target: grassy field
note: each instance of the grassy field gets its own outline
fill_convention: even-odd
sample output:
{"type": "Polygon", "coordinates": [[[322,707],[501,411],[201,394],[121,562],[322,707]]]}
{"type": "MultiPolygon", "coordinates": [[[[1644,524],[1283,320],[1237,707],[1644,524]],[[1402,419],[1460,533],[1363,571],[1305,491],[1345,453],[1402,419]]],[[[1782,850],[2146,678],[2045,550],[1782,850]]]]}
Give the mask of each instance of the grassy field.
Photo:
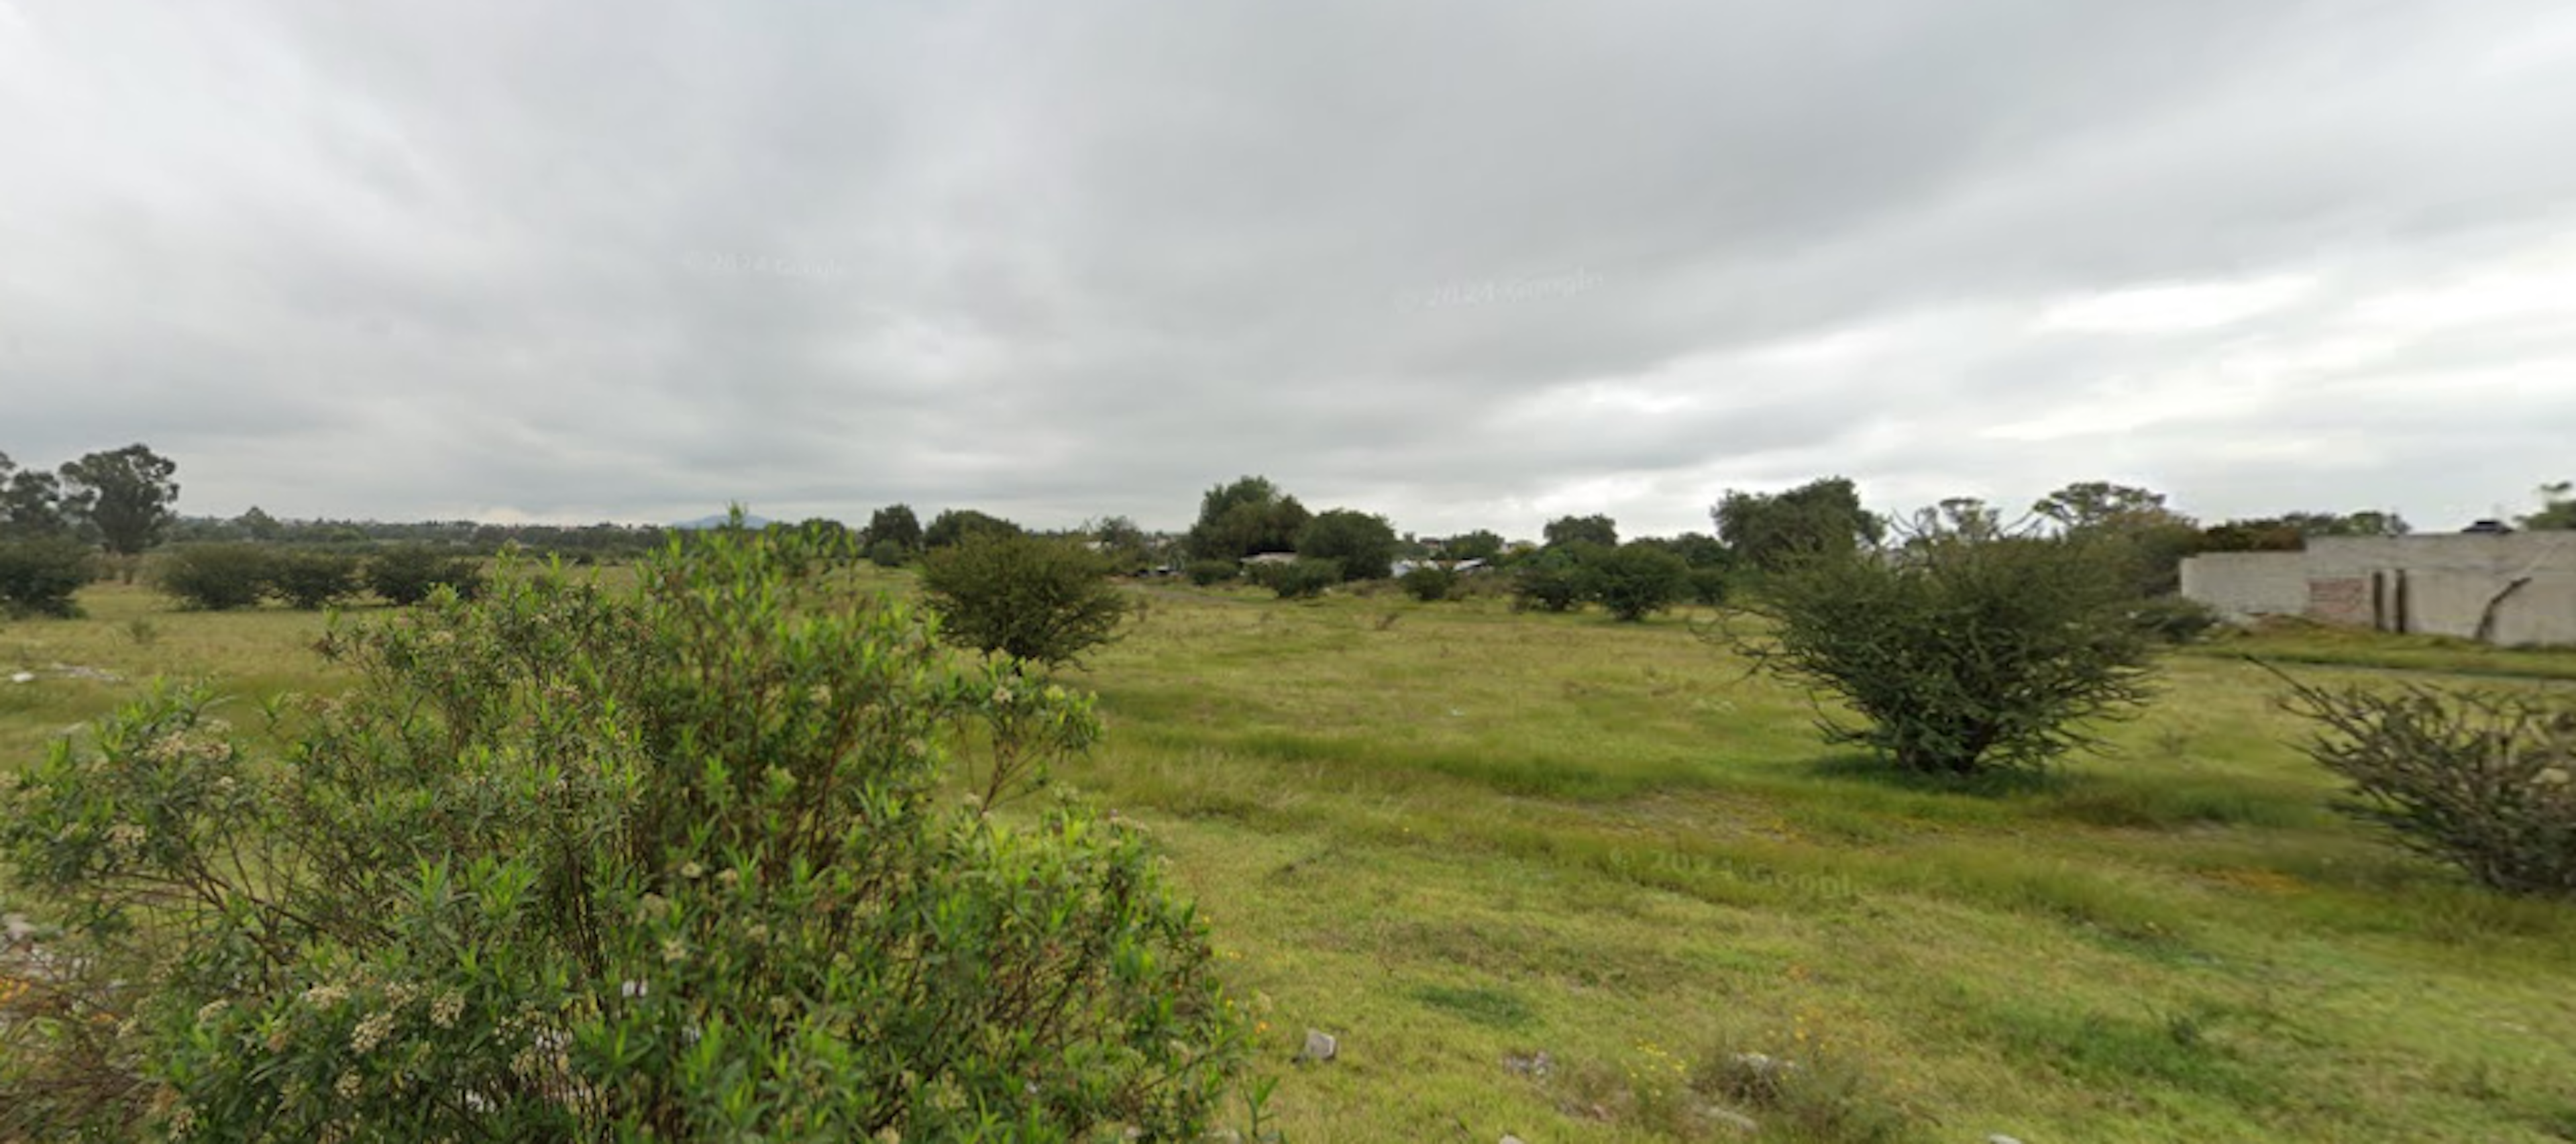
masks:
{"type": "MultiPolygon", "coordinates": [[[[1142,588],[1143,619],[1074,677],[1103,696],[1108,746],[1057,779],[1152,831],[1214,924],[1239,992],[1258,999],[1275,1122],[1296,1142],[1743,1139],[1712,1106],[1752,1116],[1766,1139],[2020,1141],[2576,1141],[2576,908],[2481,894],[2325,809],[2333,784],[2290,746],[2302,729],[2271,705],[2279,683],[2238,653],[2296,661],[2297,674],[2565,687],[2576,657],[2290,633],[2241,639],[2168,659],[2163,698],[2146,718],[2108,729],[2113,748],[2048,780],[1977,791],[1908,784],[1820,746],[1804,697],[1753,677],[1678,617],[1621,626],[1596,615],[1514,615],[1495,603],[1423,605],[1389,596],[1286,604],[1249,594],[1142,588]],[[1788,1093],[1769,1095],[1730,1062],[1750,1051],[1800,1063],[1788,1093]],[[1340,1037],[1338,1060],[1291,1063],[1308,1028],[1340,1037]]],[[[181,614],[142,590],[102,585],[84,596],[91,618],[0,626],[0,671],[38,678],[0,686],[0,760],[20,760],[159,674],[212,676],[243,695],[332,687],[308,647],[322,620],[299,613],[181,614]]]]}

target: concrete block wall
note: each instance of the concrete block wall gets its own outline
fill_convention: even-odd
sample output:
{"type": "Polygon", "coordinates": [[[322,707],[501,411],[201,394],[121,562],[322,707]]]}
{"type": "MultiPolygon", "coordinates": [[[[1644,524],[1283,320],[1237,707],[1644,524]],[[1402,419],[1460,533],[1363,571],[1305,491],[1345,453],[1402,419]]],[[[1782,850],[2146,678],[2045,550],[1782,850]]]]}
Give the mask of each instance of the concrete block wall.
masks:
{"type": "Polygon", "coordinates": [[[2310,587],[2303,553],[2287,552],[2210,553],[2188,558],[2181,564],[2181,592],[2186,597],[2209,605],[2231,621],[2242,622],[2263,616],[2293,616],[2305,614],[2310,604],[2310,587]]]}
{"type": "Polygon", "coordinates": [[[2383,538],[2317,538],[2302,553],[2220,553],[2191,557],[2182,565],[2183,593],[2235,619],[2292,613],[2342,625],[2477,638],[2486,624],[2485,637],[2498,644],[2576,644],[2576,532],[2546,531],[2504,535],[2444,534],[2383,538]]]}

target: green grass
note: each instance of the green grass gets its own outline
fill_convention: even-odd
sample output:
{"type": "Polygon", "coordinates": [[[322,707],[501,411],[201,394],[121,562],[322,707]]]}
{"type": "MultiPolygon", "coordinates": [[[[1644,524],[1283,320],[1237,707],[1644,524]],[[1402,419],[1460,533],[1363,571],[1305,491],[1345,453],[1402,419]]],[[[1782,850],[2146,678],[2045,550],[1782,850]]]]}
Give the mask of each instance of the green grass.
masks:
{"type": "MultiPolygon", "coordinates": [[[[1072,677],[1099,692],[1111,731],[1105,748],[1056,778],[1151,831],[1214,926],[1234,984],[1263,1017],[1261,1069],[1282,1079],[1270,1107],[1293,1141],[1728,1139],[1698,1108],[1714,1101],[1757,1117],[1774,1140],[2336,1140],[2576,1140],[2576,907],[2489,896],[2325,809],[2335,786],[2291,746],[2303,730],[2273,704],[2279,681],[2236,656],[2249,650],[2304,675],[2545,686],[2576,677],[2576,656],[2306,632],[2264,635],[2168,658],[2162,699],[2144,718],[2103,728],[2109,747],[2042,778],[1968,788],[1896,778],[1818,741],[1806,697],[1758,679],[1675,617],[1627,626],[1593,615],[1513,614],[1494,601],[1423,605],[1389,596],[1281,604],[1257,593],[1151,587],[1144,619],[1072,677]],[[1740,1051],[1806,1062],[1793,1090],[1754,1092],[1722,1075],[1740,1051]],[[1338,1035],[1341,1057],[1323,1066],[1291,1063],[1308,1027],[1338,1035]],[[1544,1076],[1514,1064],[1543,1051],[1556,1063],[1544,1076]]],[[[331,686],[307,647],[322,621],[306,613],[182,614],[138,590],[103,585],[84,596],[91,618],[0,627],[0,672],[37,669],[37,683],[0,686],[0,758],[21,758],[160,672],[213,675],[247,694],[331,686]],[[50,665],[103,667],[124,683],[67,677],[50,665]]]]}

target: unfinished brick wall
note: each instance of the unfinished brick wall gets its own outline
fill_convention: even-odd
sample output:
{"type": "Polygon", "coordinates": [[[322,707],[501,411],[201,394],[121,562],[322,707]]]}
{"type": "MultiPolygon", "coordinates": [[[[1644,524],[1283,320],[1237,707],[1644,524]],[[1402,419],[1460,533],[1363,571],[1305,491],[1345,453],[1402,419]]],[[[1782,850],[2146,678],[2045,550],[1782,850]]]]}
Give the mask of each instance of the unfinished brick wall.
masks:
{"type": "Polygon", "coordinates": [[[2367,576],[2312,578],[2309,582],[2309,600],[2305,615],[2322,622],[2371,628],[2375,622],[2370,580],[2367,576]]]}

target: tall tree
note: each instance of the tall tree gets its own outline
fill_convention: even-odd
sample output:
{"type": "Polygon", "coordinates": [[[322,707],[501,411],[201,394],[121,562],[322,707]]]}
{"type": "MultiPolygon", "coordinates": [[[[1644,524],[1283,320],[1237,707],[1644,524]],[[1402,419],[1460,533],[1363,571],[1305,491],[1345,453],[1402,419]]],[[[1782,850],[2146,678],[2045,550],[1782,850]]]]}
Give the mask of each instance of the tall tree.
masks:
{"type": "Polygon", "coordinates": [[[114,451],[94,452],[60,467],[67,504],[75,504],[108,553],[132,558],[158,542],[175,517],[172,507],[180,488],[173,479],[176,463],[153,452],[148,446],[138,443],[114,451]]]}
{"type": "Polygon", "coordinates": [[[1200,515],[1187,537],[1190,554],[1199,560],[1232,560],[1263,553],[1296,551],[1298,535],[1311,518],[1306,509],[1265,477],[1245,476],[1231,483],[1210,489],[1203,497],[1200,515]]]}
{"type": "Polygon", "coordinates": [[[870,546],[890,540],[907,552],[919,551],[923,542],[923,528],[912,508],[902,503],[896,503],[874,510],[864,534],[864,542],[870,546]]]}
{"type": "Polygon", "coordinates": [[[1827,477],[1773,495],[1728,489],[1710,512],[1720,539],[1745,563],[1761,569],[1777,569],[1803,556],[1849,554],[1884,537],[1884,523],[1861,505],[1854,482],[1842,477],[1827,477]]]}
{"type": "Polygon", "coordinates": [[[1596,514],[1580,517],[1570,515],[1559,518],[1544,525],[1543,533],[1547,546],[1554,547],[1577,542],[1595,544],[1607,548],[1616,548],[1619,543],[1615,521],[1607,515],[1596,514]]]}
{"type": "Polygon", "coordinates": [[[2115,540],[2128,549],[2138,591],[2147,596],[2169,595],[2178,590],[2180,561],[2197,551],[2203,537],[2195,520],[2168,507],[2165,495],[2147,489],[2102,481],[2072,483],[2033,504],[2033,513],[2056,522],[2067,537],[2115,540]]]}
{"type": "Polygon", "coordinates": [[[2166,495],[2146,489],[2104,481],[2090,481],[2071,484],[2038,500],[2031,511],[2058,523],[2065,530],[2120,527],[2146,520],[2170,519],[2178,516],[2166,507],[2166,495]]]}
{"type": "Polygon", "coordinates": [[[270,542],[279,539],[284,529],[282,524],[255,504],[233,522],[249,539],[262,542],[270,542]]]}
{"type": "Polygon", "coordinates": [[[1113,570],[1120,573],[1134,572],[1151,566],[1150,538],[1131,518],[1121,515],[1112,515],[1086,523],[1082,531],[1109,562],[1113,570]]]}
{"type": "Polygon", "coordinates": [[[54,473],[40,469],[20,469],[4,454],[0,454],[0,538],[37,539],[67,536],[72,530],[72,520],[64,504],[59,479],[54,473]]]}
{"type": "Polygon", "coordinates": [[[1298,534],[1296,553],[1304,558],[1337,562],[1345,581],[1382,579],[1390,575],[1397,544],[1396,534],[1385,517],[1337,508],[1314,516],[1298,534]]]}

